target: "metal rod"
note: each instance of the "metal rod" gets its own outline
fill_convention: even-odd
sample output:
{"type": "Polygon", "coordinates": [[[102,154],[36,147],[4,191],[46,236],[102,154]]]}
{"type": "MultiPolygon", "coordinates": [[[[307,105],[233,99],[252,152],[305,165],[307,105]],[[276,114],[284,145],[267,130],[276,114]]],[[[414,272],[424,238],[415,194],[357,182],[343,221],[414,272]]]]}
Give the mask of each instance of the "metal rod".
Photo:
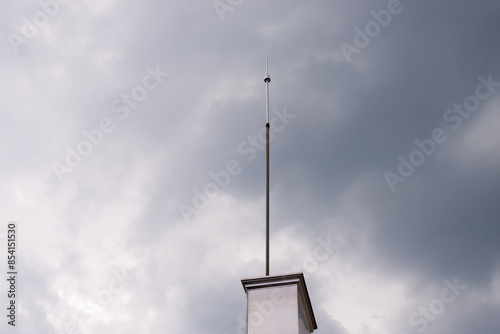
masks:
{"type": "Polygon", "coordinates": [[[269,276],[269,133],[270,127],[269,123],[266,123],[266,276],[269,276]]]}
{"type": "Polygon", "coordinates": [[[269,276],[269,266],[270,268],[269,261],[269,215],[269,133],[270,129],[269,118],[269,84],[271,79],[268,73],[268,59],[266,56],[266,75],[264,81],[266,84],[266,276],[269,276]]]}

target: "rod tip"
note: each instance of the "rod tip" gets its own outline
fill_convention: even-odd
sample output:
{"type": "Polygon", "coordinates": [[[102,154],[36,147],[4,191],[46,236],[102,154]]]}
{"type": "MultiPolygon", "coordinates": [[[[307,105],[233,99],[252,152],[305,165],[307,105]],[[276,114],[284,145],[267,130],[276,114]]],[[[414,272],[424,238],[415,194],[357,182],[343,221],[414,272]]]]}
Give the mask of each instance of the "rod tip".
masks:
{"type": "Polygon", "coordinates": [[[264,81],[265,83],[269,83],[271,80],[271,79],[268,73],[268,58],[266,55],[266,77],[265,75],[264,81]]]}

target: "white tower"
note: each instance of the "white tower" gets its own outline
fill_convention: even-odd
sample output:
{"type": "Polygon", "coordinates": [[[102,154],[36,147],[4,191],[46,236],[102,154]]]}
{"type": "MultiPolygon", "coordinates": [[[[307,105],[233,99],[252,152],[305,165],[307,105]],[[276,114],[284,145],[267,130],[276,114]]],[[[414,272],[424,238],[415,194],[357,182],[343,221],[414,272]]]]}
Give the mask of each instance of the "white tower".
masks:
{"type": "Polygon", "coordinates": [[[268,73],[268,62],[266,56],[266,75],[264,79],[266,86],[266,277],[242,279],[242,283],[247,297],[247,334],[311,334],[317,327],[316,322],[303,274],[299,273],[274,276],[269,276],[269,133],[270,129],[269,116],[269,84],[271,79],[268,73]]]}
{"type": "Polygon", "coordinates": [[[274,276],[268,276],[257,278],[243,279],[242,283],[247,295],[247,334],[311,334],[317,327],[317,326],[304,278],[302,273],[274,276]]]}

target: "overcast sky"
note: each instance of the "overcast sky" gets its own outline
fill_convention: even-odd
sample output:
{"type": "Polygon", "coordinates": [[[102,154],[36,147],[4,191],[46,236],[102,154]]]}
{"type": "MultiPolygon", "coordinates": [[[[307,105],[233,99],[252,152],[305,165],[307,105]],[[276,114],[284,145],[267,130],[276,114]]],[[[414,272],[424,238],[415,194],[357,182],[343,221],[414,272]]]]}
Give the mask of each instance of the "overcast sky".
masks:
{"type": "MultiPolygon", "coordinates": [[[[6,276],[6,235],[8,221],[18,222],[18,295],[15,333],[165,333],[241,334],[247,300],[240,279],[265,275],[265,152],[262,145],[265,122],[265,56],[269,56],[271,111],[271,275],[303,271],[318,324],[317,334],[498,334],[500,330],[500,48],[500,2],[496,0],[465,1],[383,0],[252,1],[246,0],[195,1],[28,0],[0,2],[0,104],[0,233],[2,270],[6,276]]],[[[1,332],[15,332],[7,323],[7,282],[1,279],[1,332]]]]}

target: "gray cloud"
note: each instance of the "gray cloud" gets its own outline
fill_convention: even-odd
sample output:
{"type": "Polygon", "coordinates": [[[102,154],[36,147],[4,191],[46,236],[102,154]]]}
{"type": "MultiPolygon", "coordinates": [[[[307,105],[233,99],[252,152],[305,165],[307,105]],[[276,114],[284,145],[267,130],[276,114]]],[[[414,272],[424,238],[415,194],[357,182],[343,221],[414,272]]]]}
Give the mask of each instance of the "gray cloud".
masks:
{"type": "Polygon", "coordinates": [[[245,312],[245,295],[239,279],[264,274],[264,151],[256,149],[254,157],[237,149],[265,127],[264,56],[270,56],[271,109],[296,115],[271,142],[271,271],[276,274],[299,265],[314,252],[319,237],[330,236],[343,244],[334,257],[305,272],[319,327],[317,333],[418,333],[407,318],[440,295],[444,280],[457,277],[469,286],[462,296],[426,327],[425,333],[498,333],[499,324],[494,316],[499,308],[498,183],[498,91],[485,101],[455,130],[442,118],[445,111],[474,93],[480,75],[499,81],[497,40],[499,4],[494,1],[450,2],[401,1],[402,11],[348,62],[340,49],[341,42],[354,43],[355,27],[362,29],[374,18],[370,11],[386,10],[389,1],[242,2],[221,21],[211,1],[133,3],[82,1],[69,3],[15,53],[8,39],[8,32],[21,33],[23,15],[31,21],[40,4],[2,4],[0,86],[4,92],[0,117],[3,221],[16,220],[21,223],[20,245],[23,311],[19,319],[21,332],[62,333],[66,324],[77,322],[80,332],[169,332],[237,333],[241,314],[245,312]],[[442,128],[448,138],[392,193],[383,173],[397,173],[400,155],[406,159],[417,147],[414,141],[428,139],[435,128],[442,128]],[[66,165],[67,146],[74,148],[107,117],[115,127],[60,183],[51,165],[55,160],[66,165]],[[111,105],[142,84],[148,68],[158,66],[170,75],[122,120],[111,105]],[[241,170],[201,209],[193,207],[194,189],[202,191],[214,174],[225,170],[229,161],[237,161],[241,170]],[[130,269],[135,278],[107,305],[87,301],[108,287],[113,270],[130,269]],[[179,202],[194,208],[197,212],[186,221],[178,209],[179,202]]]}

